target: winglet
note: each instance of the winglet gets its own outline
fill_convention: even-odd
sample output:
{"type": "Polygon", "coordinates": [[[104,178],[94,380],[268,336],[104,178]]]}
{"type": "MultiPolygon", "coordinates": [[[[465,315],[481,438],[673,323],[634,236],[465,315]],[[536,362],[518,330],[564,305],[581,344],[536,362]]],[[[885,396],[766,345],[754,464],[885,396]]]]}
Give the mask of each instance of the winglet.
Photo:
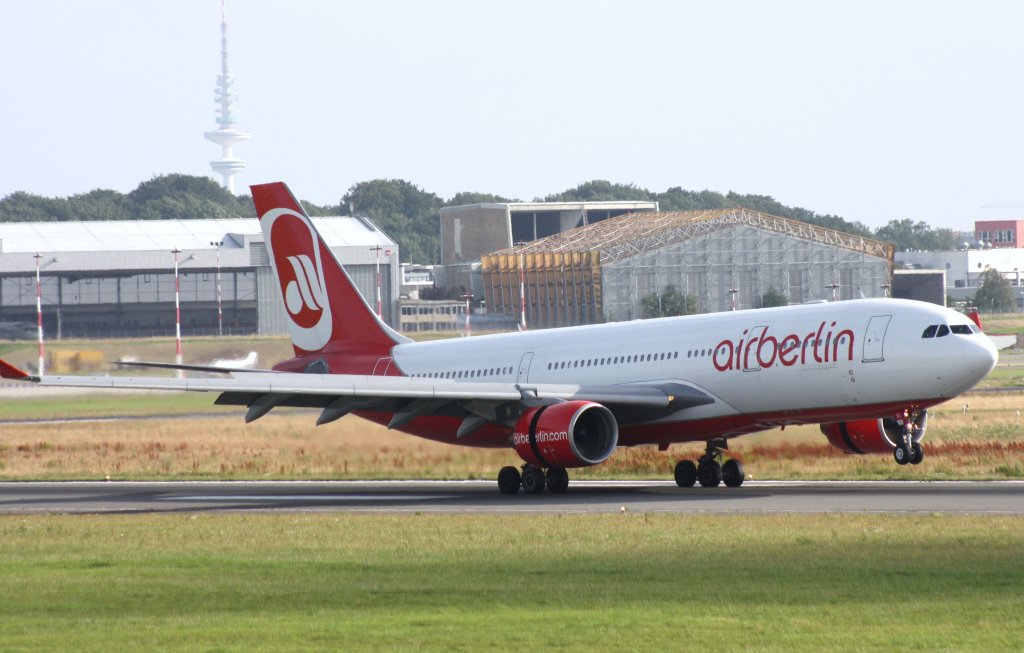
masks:
{"type": "Polygon", "coordinates": [[[1,359],[0,360],[0,377],[7,379],[20,380],[30,380],[33,378],[29,374],[1,359]]]}

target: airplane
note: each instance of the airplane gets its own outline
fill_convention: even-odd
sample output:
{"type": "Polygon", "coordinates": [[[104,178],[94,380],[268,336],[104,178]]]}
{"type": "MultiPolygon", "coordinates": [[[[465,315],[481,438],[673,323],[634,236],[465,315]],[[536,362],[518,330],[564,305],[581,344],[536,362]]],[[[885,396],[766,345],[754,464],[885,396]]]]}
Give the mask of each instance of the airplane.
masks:
{"type": "Polygon", "coordinates": [[[254,351],[250,351],[245,357],[236,359],[215,359],[208,364],[212,367],[225,368],[254,368],[258,362],[258,352],[254,351]]]}
{"type": "Polygon", "coordinates": [[[697,461],[679,460],[673,475],[679,487],[740,487],[746,475],[738,459],[725,459],[730,439],[787,425],[818,424],[830,444],[849,454],[891,454],[900,465],[921,463],[928,409],[970,389],[991,371],[998,355],[991,341],[969,317],[934,304],[898,299],[864,299],[507,333],[416,343],[388,327],[367,304],[286,185],[278,182],[250,187],[287,315],[294,356],[264,370],[159,363],[161,367],[218,372],[227,378],[177,378],[32,376],[0,360],[0,376],[48,385],[218,392],[216,403],[245,406],[247,423],[282,405],[320,408],[319,426],[351,413],[412,435],[457,445],[514,449],[524,464],[500,469],[497,488],[504,494],[564,493],[570,484],[567,469],[602,464],[620,447],[654,445],[665,451],[671,443],[703,441],[706,449],[697,461]]]}

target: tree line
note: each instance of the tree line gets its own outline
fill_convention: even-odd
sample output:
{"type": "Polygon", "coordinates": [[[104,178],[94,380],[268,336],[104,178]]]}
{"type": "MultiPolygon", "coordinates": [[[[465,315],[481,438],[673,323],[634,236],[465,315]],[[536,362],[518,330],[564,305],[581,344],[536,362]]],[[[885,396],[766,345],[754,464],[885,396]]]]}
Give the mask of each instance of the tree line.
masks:
{"type": "MultiPolygon", "coordinates": [[[[178,174],[155,176],[127,194],[111,190],[100,189],[64,198],[50,198],[18,191],[0,200],[0,222],[40,222],[106,220],[142,220],[255,217],[250,195],[231,195],[211,178],[178,174]]],[[[661,211],[671,211],[745,208],[792,219],[853,234],[893,242],[898,249],[944,250],[957,248],[955,233],[948,229],[932,229],[925,221],[893,220],[884,226],[873,230],[861,223],[782,204],[770,196],[686,190],[678,186],[659,193],[634,185],[595,180],[533,201],[592,201],[625,200],[658,201],[661,211]]],[[[356,183],[333,205],[318,205],[303,201],[303,205],[311,216],[356,215],[368,217],[399,244],[402,260],[420,263],[436,263],[440,261],[439,215],[442,207],[476,203],[520,201],[488,193],[461,192],[446,200],[407,181],[398,179],[378,179],[356,183]]]]}

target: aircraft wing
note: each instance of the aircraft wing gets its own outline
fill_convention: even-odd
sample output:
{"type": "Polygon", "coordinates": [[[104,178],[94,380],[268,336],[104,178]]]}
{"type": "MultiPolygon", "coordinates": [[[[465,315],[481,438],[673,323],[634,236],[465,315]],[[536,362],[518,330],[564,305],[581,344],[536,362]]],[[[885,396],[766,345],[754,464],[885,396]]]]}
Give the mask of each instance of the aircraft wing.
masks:
{"type": "Polygon", "coordinates": [[[332,421],[356,409],[379,409],[395,411],[389,427],[397,427],[419,416],[444,412],[466,416],[475,415],[487,421],[507,422],[515,411],[508,408],[519,406],[536,406],[564,401],[587,400],[628,410],[652,410],[658,412],[673,412],[690,407],[715,403],[712,397],[691,386],[676,383],[598,386],[551,384],[523,384],[508,382],[462,382],[414,377],[319,374],[232,370],[228,378],[180,378],[48,375],[32,376],[0,359],[0,377],[51,386],[112,389],[137,389],[220,393],[216,403],[247,406],[246,421],[257,419],[276,406],[315,407],[325,409],[317,424],[332,421]]]}
{"type": "Polygon", "coordinates": [[[215,365],[203,365],[183,364],[159,362],[135,361],[115,361],[114,364],[120,367],[156,368],[222,374],[238,372],[277,373],[273,370],[256,369],[251,367],[234,367],[215,365]]]}

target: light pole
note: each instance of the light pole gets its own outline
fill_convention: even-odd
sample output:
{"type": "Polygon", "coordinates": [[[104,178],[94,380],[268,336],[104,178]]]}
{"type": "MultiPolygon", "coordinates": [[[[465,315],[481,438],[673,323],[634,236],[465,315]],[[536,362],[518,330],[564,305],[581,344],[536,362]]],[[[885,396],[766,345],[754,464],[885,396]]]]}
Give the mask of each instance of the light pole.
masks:
{"type": "Polygon", "coordinates": [[[380,253],[383,248],[379,244],[370,248],[370,251],[374,251],[376,256],[376,292],[377,314],[378,318],[382,320],[382,308],[381,285],[380,260],[380,253]]]}
{"type": "Polygon", "coordinates": [[[737,308],[737,299],[736,299],[739,289],[737,288],[730,288],[728,292],[730,293],[731,297],[731,310],[736,312],[737,308]]]}
{"type": "MultiPolygon", "coordinates": [[[[176,363],[180,366],[183,362],[180,322],[180,291],[179,282],[178,255],[182,252],[177,247],[171,251],[174,256],[174,271],[175,293],[176,342],[176,363]]],[[[178,370],[178,376],[182,377],[182,371],[178,370]]]]}
{"type": "Polygon", "coordinates": [[[835,302],[837,301],[837,289],[839,288],[840,284],[836,282],[827,285],[824,287],[832,290],[832,301],[835,302]]]}
{"type": "Polygon", "coordinates": [[[466,314],[465,325],[465,336],[467,337],[471,336],[471,331],[470,320],[471,310],[470,301],[472,297],[472,293],[467,293],[461,296],[465,299],[465,310],[466,314]]]}
{"type": "Polygon", "coordinates": [[[41,304],[41,285],[40,266],[41,254],[37,253],[34,256],[36,268],[36,298],[37,316],[38,338],[38,373],[41,377],[44,373],[44,343],[43,326],[41,304]]]}
{"type": "Polygon", "coordinates": [[[221,273],[221,263],[220,254],[223,241],[217,241],[210,244],[216,247],[216,291],[217,303],[218,325],[218,335],[223,336],[222,298],[221,273]]]}

